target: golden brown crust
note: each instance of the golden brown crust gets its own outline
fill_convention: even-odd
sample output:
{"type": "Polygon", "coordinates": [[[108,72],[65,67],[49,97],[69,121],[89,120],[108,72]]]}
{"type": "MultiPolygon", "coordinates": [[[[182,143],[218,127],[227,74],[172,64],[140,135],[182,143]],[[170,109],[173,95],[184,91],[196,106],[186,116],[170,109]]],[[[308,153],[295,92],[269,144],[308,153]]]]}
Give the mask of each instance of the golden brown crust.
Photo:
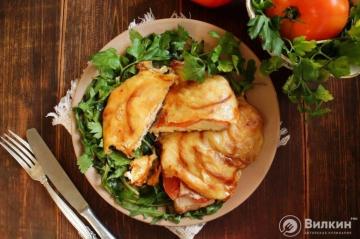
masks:
{"type": "Polygon", "coordinates": [[[240,168],[244,168],[252,162],[254,161],[261,148],[263,141],[263,122],[261,117],[255,108],[246,102],[243,98],[239,98],[238,101],[239,114],[236,123],[231,125],[228,129],[221,132],[204,132],[204,137],[206,137],[213,148],[227,157],[230,162],[240,168]]]}
{"type": "Polygon", "coordinates": [[[141,69],[138,74],[128,79],[111,93],[103,114],[103,129],[104,149],[106,153],[110,153],[110,146],[113,146],[124,153],[128,156],[133,156],[133,151],[140,146],[141,141],[155,119],[157,113],[161,107],[163,101],[170,87],[174,82],[177,77],[174,73],[165,74],[156,69],[147,69],[148,65],[143,63],[138,67],[141,69]]]}
{"type": "Polygon", "coordinates": [[[156,121],[150,131],[157,133],[164,132],[206,130],[222,130],[228,127],[234,120],[237,110],[236,98],[227,80],[221,76],[217,75],[206,78],[204,82],[200,84],[192,81],[182,81],[171,88],[164,102],[164,105],[158,116],[156,121]]]}

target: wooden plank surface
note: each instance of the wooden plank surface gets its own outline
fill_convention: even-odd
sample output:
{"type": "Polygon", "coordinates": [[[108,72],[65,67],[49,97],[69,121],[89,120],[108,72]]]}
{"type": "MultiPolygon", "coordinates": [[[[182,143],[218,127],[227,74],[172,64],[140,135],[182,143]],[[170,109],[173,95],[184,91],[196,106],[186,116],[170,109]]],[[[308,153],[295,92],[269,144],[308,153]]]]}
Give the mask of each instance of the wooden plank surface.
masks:
{"type": "MultiPolygon", "coordinates": [[[[359,77],[355,79],[341,80],[334,79],[330,80],[329,85],[331,90],[334,94],[335,100],[330,106],[333,113],[320,119],[311,121],[306,125],[307,145],[306,149],[307,175],[307,190],[309,193],[308,199],[309,209],[307,217],[317,220],[331,221],[332,220],[349,221],[353,218],[359,218],[360,212],[360,203],[359,199],[360,191],[360,142],[359,138],[360,134],[360,86],[359,77]]],[[[360,232],[360,222],[358,220],[353,222],[353,232],[351,238],[359,238],[360,232]]],[[[326,238],[339,238],[339,235],[331,235],[326,238]]]]}
{"type": "MultiPolygon", "coordinates": [[[[49,126],[49,120],[43,117],[51,109],[51,105],[56,104],[56,90],[58,82],[57,75],[57,54],[59,38],[59,13],[60,7],[55,1],[44,1],[40,4],[36,4],[37,1],[0,1],[0,110],[1,134],[8,128],[24,136],[27,128],[37,127],[53,150],[57,140],[54,136],[55,129],[49,126]]],[[[57,216],[58,212],[53,203],[40,184],[33,182],[25,172],[5,151],[1,148],[0,171],[0,187],[2,191],[0,198],[0,238],[56,238],[57,216]]]]}
{"type": "MultiPolygon", "coordinates": [[[[126,29],[130,21],[144,14],[150,8],[158,18],[168,17],[174,12],[183,12],[186,16],[212,23],[232,32],[239,37],[262,59],[268,56],[261,49],[259,42],[249,40],[246,31],[247,14],[245,10],[244,1],[237,0],[230,5],[222,8],[211,10],[200,7],[187,0],[170,1],[166,0],[148,1],[144,0],[90,1],[73,0],[47,1],[28,0],[24,1],[2,0],[0,4],[0,109],[1,134],[8,128],[24,135],[26,129],[32,127],[38,128],[66,171],[104,224],[116,235],[122,235],[122,238],[177,238],[165,228],[147,225],[123,215],[112,208],[97,195],[77,168],[70,138],[67,132],[61,127],[51,127],[49,119],[44,118],[70,86],[70,81],[79,77],[90,56],[111,39],[126,29]]],[[[332,79],[329,83],[336,100],[331,106],[334,113],[324,118],[311,121],[306,124],[303,118],[281,92],[281,86],[289,73],[283,70],[271,76],[277,89],[281,113],[281,118],[291,135],[291,140],[287,146],[279,149],[271,169],[263,182],[251,197],[239,207],[221,219],[208,223],[196,238],[212,239],[223,238],[282,238],[278,228],[278,222],[284,215],[293,214],[302,219],[309,217],[315,220],[347,220],[351,217],[358,217],[360,213],[359,197],[360,187],[359,181],[360,167],[360,118],[359,79],[341,81],[332,79]]],[[[3,191],[0,195],[0,238],[79,238],[76,232],[59,211],[41,186],[31,180],[10,156],[0,148],[0,187],[3,191]]],[[[358,222],[354,227],[354,235],[360,235],[358,222]]],[[[300,234],[297,238],[317,238],[300,234]]]]}

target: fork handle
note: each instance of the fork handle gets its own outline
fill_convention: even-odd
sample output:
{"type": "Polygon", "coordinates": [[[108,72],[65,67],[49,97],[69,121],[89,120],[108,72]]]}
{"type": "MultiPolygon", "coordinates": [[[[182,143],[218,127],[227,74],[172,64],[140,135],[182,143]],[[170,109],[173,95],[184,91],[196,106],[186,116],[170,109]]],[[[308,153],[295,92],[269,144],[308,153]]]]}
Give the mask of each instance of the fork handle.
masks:
{"type": "Polygon", "coordinates": [[[42,184],[50,195],[53,200],[64,215],[68,220],[76,229],[81,237],[81,238],[86,239],[95,239],[97,238],[95,234],[86,226],[74,212],[65,202],[55,191],[49,183],[46,177],[46,176],[42,178],[41,182],[42,184]]]}

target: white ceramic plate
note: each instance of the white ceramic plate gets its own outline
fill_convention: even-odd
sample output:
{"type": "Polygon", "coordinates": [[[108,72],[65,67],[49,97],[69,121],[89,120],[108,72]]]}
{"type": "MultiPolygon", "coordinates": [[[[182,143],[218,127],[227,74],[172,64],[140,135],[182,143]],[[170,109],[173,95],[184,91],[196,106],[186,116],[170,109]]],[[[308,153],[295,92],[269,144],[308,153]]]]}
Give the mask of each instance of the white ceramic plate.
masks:
{"type": "MultiPolygon", "coordinates": [[[[279,131],[280,125],[279,110],[276,93],[270,79],[257,72],[254,88],[247,92],[247,100],[259,110],[264,120],[264,143],[262,149],[255,162],[244,170],[240,179],[235,194],[228,200],[227,200],[219,211],[212,215],[205,216],[202,220],[183,218],[179,224],[175,224],[167,221],[160,221],[156,225],[177,226],[184,226],[209,221],[224,215],[243,203],[255,190],[264,178],[272,163],[277,147],[279,140],[279,131]]],[[[180,25],[186,29],[194,39],[199,40],[203,39],[207,47],[215,45],[214,39],[208,36],[209,30],[214,30],[220,33],[224,33],[223,29],[207,23],[195,20],[187,19],[162,19],[143,24],[135,28],[135,29],[145,36],[154,33],[161,33],[167,30],[173,29],[180,25]]],[[[101,180],[99,175],[94,168],[90,168],[85,175],[88,181],[102,198],[115,208],[123,213],[128,214],[127,210],[121,207],[101,185],[101,180]]],[[[88,85],[97,74],[96,69],[90,63],[83,73],[80,80],[73,99],[73,106],[77,106],[83,96],[88,85]]],[[[119,53],[124,53],[125,49],[130,45],[130,41],[127,30],[116,37],[103,47],[103,50],[111,47],[117,49],[119,53]]],[[[76,128],[76,124],[73,117],[72,124],[72,137],[74,149],[77,157],[81,155],[83,150],[80,135],[76,128]]],[[[241,49],[243,56],[247,59],[254,59],[259,67],[259,61],[255,54],[245,45],[241,43],[241,49]]],[[[145,220],[142,216],[137,216],[136,219],[146,222],[150,222],[150,218],[145,220]]]]}

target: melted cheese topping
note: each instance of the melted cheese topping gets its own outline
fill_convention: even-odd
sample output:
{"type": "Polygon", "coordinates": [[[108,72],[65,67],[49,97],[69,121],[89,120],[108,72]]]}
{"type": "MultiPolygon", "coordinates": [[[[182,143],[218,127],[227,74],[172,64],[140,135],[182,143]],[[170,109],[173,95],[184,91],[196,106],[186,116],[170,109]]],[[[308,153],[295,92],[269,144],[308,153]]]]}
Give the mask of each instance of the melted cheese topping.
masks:
{"type": "Polygon", "coordinates": [[[113,146],[124,153],[128,156],[132,156],[134,150],[140,146],[142,139],[147,132],[154,121],[157,113],[160,109],[163,101],[170,87],[174,82],[177,77],[174,73],[165,74],[161,71],[156,69],[147,69],[142,63],[140,72],[136,75],[128,79],[111,93],[103,113],[103,127],[104,149],[106,153],[110,152],[110,146],[113,146]]]}

